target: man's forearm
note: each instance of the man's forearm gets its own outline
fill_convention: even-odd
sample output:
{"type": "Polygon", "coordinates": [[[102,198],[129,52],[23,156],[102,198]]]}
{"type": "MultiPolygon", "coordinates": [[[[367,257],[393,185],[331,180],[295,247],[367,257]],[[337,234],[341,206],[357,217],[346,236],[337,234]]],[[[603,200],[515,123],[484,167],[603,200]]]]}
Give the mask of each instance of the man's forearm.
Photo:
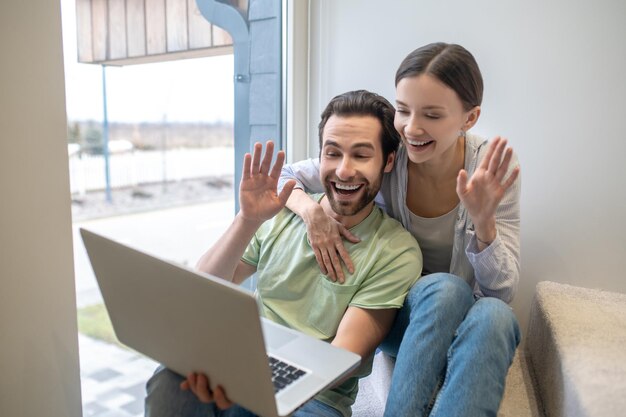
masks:
{"type": "Polygon", "coordinates": [[[356,307],[349,307],[344,315],[332,344],[343,348],[359,355],[364,358],[372,354],[387,334],[390,329],[398,309],[383,309],[379,310],[369,309],[364,309],[356,307]]]}
{"type": "Polygon", "coordinates": [[[244,252],[255,233],[262,223],[258,221],[252,221],[245,219],[238,213],[226,232],[221,237],[199,260],[196,267],[202,271],[225,279],[229,281],[233,281],[235,271],[244,252]]]}

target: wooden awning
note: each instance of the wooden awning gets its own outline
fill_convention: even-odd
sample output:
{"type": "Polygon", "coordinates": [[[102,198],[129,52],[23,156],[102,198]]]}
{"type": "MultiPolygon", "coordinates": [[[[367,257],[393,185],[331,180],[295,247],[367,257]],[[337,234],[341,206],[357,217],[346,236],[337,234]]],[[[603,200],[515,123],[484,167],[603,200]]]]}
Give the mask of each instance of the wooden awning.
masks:
{"type": "MultiPolygon", "coordinates": [[[[232,53],[232,39],[226,31],[208,22],[201,14],[194,0],[76,0],[78,52],[78,61],[82,63],[91,63],[111,65],[126,65],[232,53]]],[[[247,9],[248,0],[238,0],[227,3],[235,3],[239,10],[247,9]]]]}

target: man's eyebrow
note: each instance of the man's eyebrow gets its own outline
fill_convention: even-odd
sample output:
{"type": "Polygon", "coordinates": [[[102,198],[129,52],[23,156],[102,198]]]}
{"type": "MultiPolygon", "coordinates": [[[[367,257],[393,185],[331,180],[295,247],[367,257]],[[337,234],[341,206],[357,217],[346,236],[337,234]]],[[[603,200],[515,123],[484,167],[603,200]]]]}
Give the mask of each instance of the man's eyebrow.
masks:
{"type": "MultiPolygon", "coordinates": [[[[365,148],[373,150],[375,150],[375,148],[373,144],[369,142],[358,142],[349,147],[351,148],[349,149],[361,148],[365,148]]],[[[342,146],[337,142],[333,140],[329,139],[324,142],[323,147],[329,146],[333,146],[338,148],[342,148],[342,146]]]]}
{"type": "Polygon", "coordinates": [[[362,142],[358,143],[357,143],[352,146],[351,145],[351,149],[360,148],[366,148],[368,149],[375,150],[375,148],[373,144],[369,142],[362,142]]]}

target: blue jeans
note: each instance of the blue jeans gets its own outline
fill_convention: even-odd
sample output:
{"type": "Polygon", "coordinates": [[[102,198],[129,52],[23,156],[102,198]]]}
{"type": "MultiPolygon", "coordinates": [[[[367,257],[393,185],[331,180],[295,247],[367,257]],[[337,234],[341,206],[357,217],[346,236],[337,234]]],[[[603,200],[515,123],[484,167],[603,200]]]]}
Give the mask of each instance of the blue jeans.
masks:
{"type": "MultiPolygon", "coordinates": [[[[226,410],[220,410],[212,403],[207,404],[200,402],[194,394],[189,391],[182,391],[179,386],[184,378],[161,365],[147,383],[147,396],[145,402],[145,417],[255,417],[255,414],[241,407],[236,405],[226,410]]],[[[310,400],[294,413],[293,417],[315,417],[319,416],[330,417],[343,417],[339,411],[317,400],[310,400]]]]}
{"type": "Polygon", "coordinates": [[[459,277],[443,272],[422,277],[410,291],[403,307],[398,313],[393,328],[381,346],[384,352],[397,358],[385,411],[387,417],[420,416],[465,416],[469,417],[496,416],[503,395],[506,376],[521,337],[518,324],[513,312],[507,304],[496,298],[482,298],[475,300],[468,284],[459,277]]]}

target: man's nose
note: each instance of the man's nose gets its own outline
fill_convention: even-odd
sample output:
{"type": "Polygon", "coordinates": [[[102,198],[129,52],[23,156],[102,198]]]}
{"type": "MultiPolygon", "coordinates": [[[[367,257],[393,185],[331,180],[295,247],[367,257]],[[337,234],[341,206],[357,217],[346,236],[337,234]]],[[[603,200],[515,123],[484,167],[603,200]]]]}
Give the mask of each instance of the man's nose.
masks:
{"type": "Polygon", "coordinates": [[[336,170],[336,174],[339,179],[344,180],[348,180],[355,176],[355,169],[354,162],[351,158],[343,157],[339,165],[336,170]]]}

